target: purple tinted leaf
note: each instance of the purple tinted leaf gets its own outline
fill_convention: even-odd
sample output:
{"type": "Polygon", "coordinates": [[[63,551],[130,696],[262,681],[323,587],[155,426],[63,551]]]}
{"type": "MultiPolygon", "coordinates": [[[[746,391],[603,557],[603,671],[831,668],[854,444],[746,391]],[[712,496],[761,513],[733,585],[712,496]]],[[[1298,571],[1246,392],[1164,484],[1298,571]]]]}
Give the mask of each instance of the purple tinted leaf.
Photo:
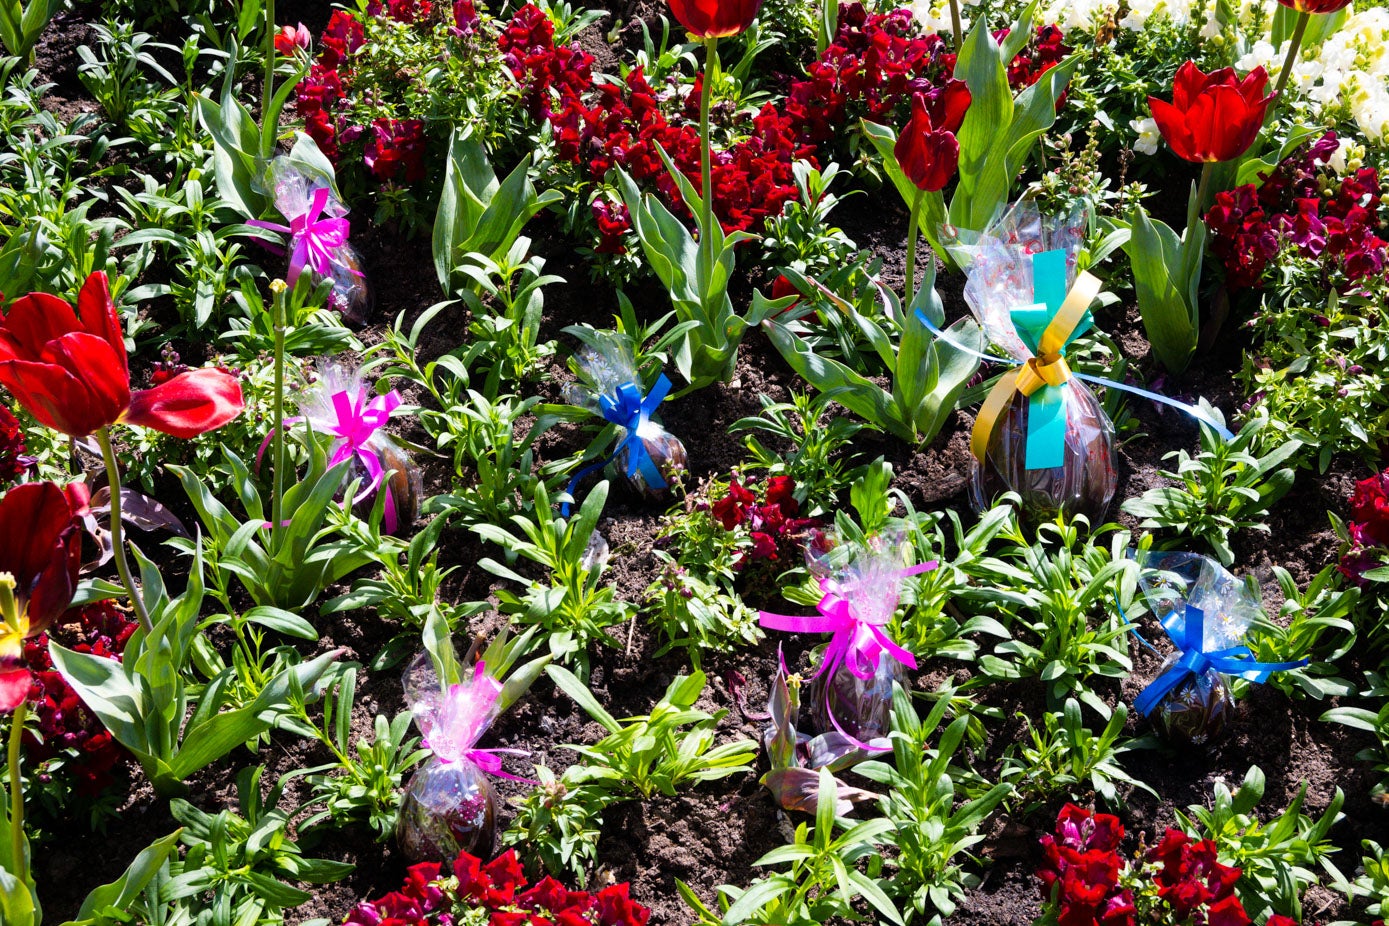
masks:
{"type": "MultiPolygon", "coordinates": [[[[816,810],[819,787],[819,773],[809,769],[792,767],[772,770],[763,777],[762,781],[783,808],[813,814],[816,810]]],[[[854,803],[877,799],[879,795],[847,785],[836,779],[836,814],[842,816],[851,812],[854,803]]]]}
{"type": "MultiPolygon", "coordinates": [[[[179,518],[161,503],[124,485],[121,489],[122,520],[145,531],[163,529],[185,538],[190,536],[179,518]]],[[[109,520],[110,509],[109,500],[109,486],[97,490],[91,497],[90,506],[92,512],[109,520]]]]}
{"type": "Polygon", "coordinates": [[[868,750],[863,744],[835,730],[812,738],[806,745],[804,765],[811,769],[828,768],[832,771],[839,771],[872,757],[879,756],[892,750],[891,742],[884,737],[867,742],[868,750]]]}

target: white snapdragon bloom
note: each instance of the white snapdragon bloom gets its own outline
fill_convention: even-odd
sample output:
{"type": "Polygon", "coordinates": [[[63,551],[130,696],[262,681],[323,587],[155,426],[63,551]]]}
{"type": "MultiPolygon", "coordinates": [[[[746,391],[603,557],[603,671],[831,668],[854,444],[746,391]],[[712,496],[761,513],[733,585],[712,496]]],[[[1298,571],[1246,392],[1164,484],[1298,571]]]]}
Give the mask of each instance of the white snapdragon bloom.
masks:
{"type": "Polygon", "coordinates": [[[1277,52],[1269,42],[1260,39],[1254,43],[1249,52],[1240,58],[1236,63],[1237,70],[1247,73],[1261,66],[1266,69],[1270,68],[1278,57],[1277,52]]]}
{"type": "Polygon", "coordinates": [[[1154,155],[1157,151],[1161,135],[1156,122],[1152,117],[1132,120],[1129,126],[1137,133],[1138,138],[1134,145],[1134,150],[1145,155],[1154,155]]]}
{"type": "Polygon", "coordinates": [[[1340,137],[1338,147],[1328,159],[1327,164],[1335,171],[1338,176],[1344,176],[1348,169],[1348,158],[1355,146],[1351,139],[1344,137],[1340,137]]]}
{"type": "Polygon", "coordinates": [[[1119,23],[1120,27],[1134,31],[1141,31],[1145,26],[1149,18],[1154,15],[1162,4],[1162,0],[1131,0],[1128,13],[1119,23]]]}
{"type": "Polygon", "coordinates": [[[1389,90],[1380,82],[1361,86],[1360,91],[1352,101],[1351,105],[1352,113],[1360,130],[1377,145],[1389,144],[1389,90]]]}
{"type": "MultiPolygon", "coordinates": [[[[948,3],[937,0],[915,0],[907,6],[915,18],[926,32],[935,32],[945,35],[950,33],[953,28],[948,3]]],[[[961,29],[967,32],[969,28],[969,18],[961,13],[961,29]]]]}
{"type": "Polygon", "coordinates": [[[1213,39],[1221,34],[1221,25],[1218,17],[1213,8],[1208,15],[1205,24],[1200,33],[1202,38],[1208,40],[1213,39]]]}

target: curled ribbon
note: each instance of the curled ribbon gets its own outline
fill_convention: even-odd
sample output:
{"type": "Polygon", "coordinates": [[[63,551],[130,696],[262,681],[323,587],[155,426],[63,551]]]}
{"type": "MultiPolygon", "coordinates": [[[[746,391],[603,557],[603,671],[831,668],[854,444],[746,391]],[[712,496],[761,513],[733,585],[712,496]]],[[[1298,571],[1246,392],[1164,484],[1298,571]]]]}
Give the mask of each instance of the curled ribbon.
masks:
{"type": "MultiPolygon", "coordinates": [[[[365,502],[382,484],[386,473],[379,456],[370,446],[371,439],[388,421],[391,415],[403,402],[395,390],[383,395],[367,400],[368,391],[364,389],[338,391],[330,398],[336,418],[321,429],[336,438],[333,454],[328,462],[329,469],[355,456],[366,470],[369,480],[353,500],[353,505],[365,502]]],[[[383,509],[383,525],[388,533],[394,533],[398,525],[398,515],[393,495],[387,489],[383,509]]],[[[273,430],[264,439],[257,455],[258,466],[273,436],[273,430]]],[[[286,425],[303,421],[303,416],[284,420],[286,425]]]]}
{"type": "MultiPolygon", "coordinates": [[[[885,615],[880,623],[864,619],[853,605],[851,593],[840,583],[826,577],[819,582],[823,596],[817,604],[818,616],[795,616],[759,611],[759,623],[763,628],[798,633],[832,633],[831,638],[819,666],[812,675],[811,680],[827,673],[830,681],[841,666],[861,680],[873,679],[884,653],[912,670],[918,667],[913,654],[890,639],[883,626],[892,615],[885,615]]],[[[898,578],[904,578],[928,572],[937,567],[938,561],[931,561],[899,571],[898,578]]],[[[871,748],[845,732],[829,708],[829,686],[826,686],[826,712],[837,730],[862,748],[871,748]]]]}
{"type": "MultiPolygon", "coordinates": [[[[626,435],[607,458],[582,469],[570,480],[565,491],[572,498],[579,483],[590,474],[603,468],[619,456],[627,448],[631,448],[626,475],[630,478],[640,472],[647,485],[662,490],[667,484],[638,434],[670,392],[672,385],[663,372],[649,393],[643,397],[637,384],[633,382],[625,383],[616,388],[616,400],[606,395],[599,396],[599,407],[604,419],[625,429],[626,435]]],[[[561,516],[569,517],[570,503],[566,502],[561,505],[561,516]]]]}
{"type": "Polygon", "coordinates": [[[1273,672],[1294,669],[1308,664],[1308,659],[1274,663],[1263,663],[1253,660],[1250,648],[1241,645],[1211,652],[1203,651],[1205,611],[1188,603],[1184,608],[1173,609],[1161,622],[1164,630],[1182,654],[1176,663],[1146,687],[1135,700],[1135,709],[1144,716],[1151,714],[1167,695],[1189,678],[1195,677],[1209,669],[1261,683],[1267,680],[1273,672]]]}
{"type": "Polygon", "coordinates": [[[347,243],[351,225],[345,217],[322,218],[322,214],[327,205],[330,193],[326,187],[313,190],[308,211],[290,218],[289,226],[258,220],[249,220],[248,225],[291,235],[292,247],[286,282],[292,287],[306,266],[321,276],[329,276],[336,251],[347,243]]]}

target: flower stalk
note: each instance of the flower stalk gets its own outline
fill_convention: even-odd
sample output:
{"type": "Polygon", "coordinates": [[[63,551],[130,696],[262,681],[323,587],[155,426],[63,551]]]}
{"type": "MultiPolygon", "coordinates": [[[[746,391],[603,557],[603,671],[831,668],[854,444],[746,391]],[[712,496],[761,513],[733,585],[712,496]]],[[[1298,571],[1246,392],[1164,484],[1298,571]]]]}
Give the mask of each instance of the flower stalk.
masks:
{"type": "Polygon", "coordinates": [[[1303,39],[1311,17],[1310,12],[1302,11],[1298,15],[1290,41],[1288,51],[1285,57],[1273,95],[1274,99],[1269,111],[1270,120],[1282,101],[1284,91],[1288,83],[1293,68],[1297,61],[1303,39]]]}
{"type": "Polygon", "coordinates": [[[909,309],[914,304],[915,284],[916,253],[918,237],[918,227],[926,190],[918,189],[912,203],[910,214],[905,260],[905,291],[904,296],[905,304],[909,309]]]}
{"type": "Polygon", "coordinates": [[[25,845],[23,820],[24,816],[23,786],[20,771],[20,758],[23,729],[27,713],[27,700],[21,700],[12,713],[8,747],[7,764],[10,788],[10,813],[11,857],[15,870],[11,872],[19,881],[22,886],[29,882],[25,845]]]}
{"type": "Polygon", "coordinates": [[[702,211],[700,223],[700,247],[704,265],[710,268],[714,259],[713,246],[714,235],[712,231],[714,222],[710,126],[710,109],[713,85],[717,77],[719,62],[717,47],[718,37],[706,37],[704,41],[706,52],[706,67],[701,89],[699,127],[701,146],[701,195],[702,211]]]}
{"type": "Polygon", "coordinates": [[[271,549],[277,549],[275,543],[276,535],[281,529],[283,517],[283,477],[285,465],[284,420],[284,382],[286,309],[285,304],[288,288],[284,281],[276,280],[271,283],[273,299],[274,365],[273,422],[273,455],[271,549]]]}
{"type": "Polygon", "coordinates": [[[277,60],[274,41],[276,28],[275,23],[275,0],[265,0],[265,33],[263,53],[265,60],[265,71],[261,114],[262,124],[261,154],[268,160],[273,153],[274,142],[278,128],[269,118],[274,98],[274,78],[277,60]]]}
{"type": "Polygon", "coordinates": [[[949,0],[949,5],[951,17],[955,51],[958,53],[962,47],[963,43],[963,34],[959,4],[959,0],[949,0]]]}
{"type": "Polygon", "coordinates": [[[134,582],[125,547],[122,513],[121,484],[118,462],[115,455],[108,426],[95,431],[95,436],[102,451],[110,495],[110,528],[113,551],[118,573],[129,597],[141,629],[147,634],[153,631],[152,623],[142,598],[134,582]]]}

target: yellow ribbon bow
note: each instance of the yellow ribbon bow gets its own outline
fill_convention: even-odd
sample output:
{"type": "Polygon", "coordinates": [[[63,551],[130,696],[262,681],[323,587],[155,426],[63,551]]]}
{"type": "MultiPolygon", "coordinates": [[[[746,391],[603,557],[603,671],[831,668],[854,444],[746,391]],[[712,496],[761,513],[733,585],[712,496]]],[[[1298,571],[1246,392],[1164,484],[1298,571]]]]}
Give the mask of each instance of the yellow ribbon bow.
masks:
{"type": "Polygon", "coordinates": [[[1083,270],[1077,276],[1065,299],[1038,341],[1038,355],[1028,359],[1022,366],[1001,376],[981,406],[971,436],[971,449],[974,456],[981,464],[985,462],[990,437],[999,417],[1011,402],[1015,393],[1030,396],[1045,386],[1059,386],[1071,379],[1072,373],[1062,353],[1067,342],[1101,289],[1101,280],[1083,270]]]}

